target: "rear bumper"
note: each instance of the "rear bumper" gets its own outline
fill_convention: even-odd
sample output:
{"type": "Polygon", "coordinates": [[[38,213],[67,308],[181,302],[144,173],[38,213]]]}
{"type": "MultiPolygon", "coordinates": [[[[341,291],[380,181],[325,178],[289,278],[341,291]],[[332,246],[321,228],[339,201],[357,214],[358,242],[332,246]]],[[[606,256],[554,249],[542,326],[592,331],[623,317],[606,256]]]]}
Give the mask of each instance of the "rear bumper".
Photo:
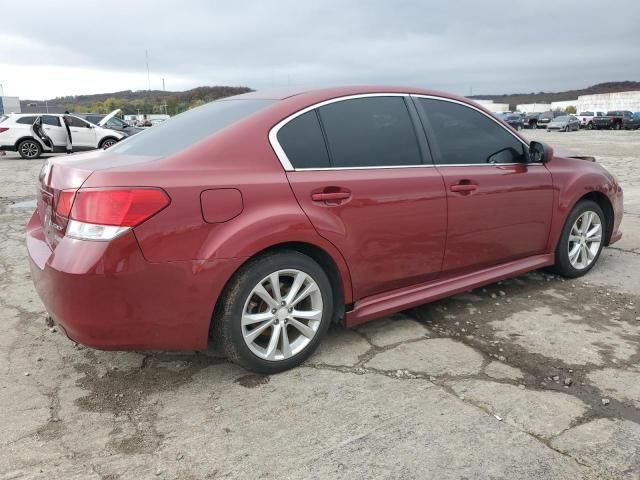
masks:
{"type": "Polygon", "coordinates": [[[36,212],[27,225],[27,244],[33,282],[40,297],[52,317],[72,340],[90,347],[107,350],[200,350],[206,348],[210,321],[215,303],[226,282],[244,259],[150,263],[143,256],[133,232],[128,232],[110,242],[83,241],[64,237],[53,252],[46,243],[38,214],[36,212]]]}

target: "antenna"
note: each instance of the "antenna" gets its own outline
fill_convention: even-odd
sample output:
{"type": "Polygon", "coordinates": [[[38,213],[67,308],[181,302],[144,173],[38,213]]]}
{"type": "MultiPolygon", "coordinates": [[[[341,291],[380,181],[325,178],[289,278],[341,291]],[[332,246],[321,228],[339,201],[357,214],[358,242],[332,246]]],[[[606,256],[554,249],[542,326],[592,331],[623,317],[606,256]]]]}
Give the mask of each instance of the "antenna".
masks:
{"type": "Polygon", "coordinates": [[[148,50],[145,49],[146,63],[147,72],[148,78],[148,91],[150,91],[150,74],[149,63],[149,59],[148,50]]]}

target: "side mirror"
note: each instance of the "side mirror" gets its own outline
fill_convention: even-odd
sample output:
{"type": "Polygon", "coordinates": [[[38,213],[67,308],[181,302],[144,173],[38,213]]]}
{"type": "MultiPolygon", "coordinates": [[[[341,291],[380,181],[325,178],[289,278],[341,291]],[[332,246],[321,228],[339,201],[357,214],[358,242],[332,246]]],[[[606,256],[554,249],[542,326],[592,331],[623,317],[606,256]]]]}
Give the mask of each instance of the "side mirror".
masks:
{"type": "Polygon", "coordinates": [[[529,163],[547,163],[551,161],[553,157],[553,148],[545,143],[534,141],[532,141],[529,146],[529,163]]]}

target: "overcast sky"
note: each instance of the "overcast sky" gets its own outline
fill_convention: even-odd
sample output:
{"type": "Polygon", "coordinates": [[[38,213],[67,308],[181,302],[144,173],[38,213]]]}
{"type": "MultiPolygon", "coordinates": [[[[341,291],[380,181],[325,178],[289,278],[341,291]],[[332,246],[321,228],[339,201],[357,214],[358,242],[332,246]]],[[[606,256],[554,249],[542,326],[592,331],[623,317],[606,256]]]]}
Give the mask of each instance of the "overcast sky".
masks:
{"type": "Polygon", "coordinates": [[[311,86],[349,84],[394,84],[430,87],[460,94],[490,94],[565,90],[613,80],[640,80],[640,1],[547,0],[523,2],[512,0],[415,1],[411,0],[329,0],[213,1],[201,0],[161,1],[156,0],[60,1],[2,1],[0,31],[0,79],[6,95],[16,95],[24,99],[41,99],[59,96],[147,88],[145,49],[149,50],[151,89],[161,89],[164,77],[167,90],[182,90],[202,85],[242,85],[257,89],[287,86],[311,86]]]}

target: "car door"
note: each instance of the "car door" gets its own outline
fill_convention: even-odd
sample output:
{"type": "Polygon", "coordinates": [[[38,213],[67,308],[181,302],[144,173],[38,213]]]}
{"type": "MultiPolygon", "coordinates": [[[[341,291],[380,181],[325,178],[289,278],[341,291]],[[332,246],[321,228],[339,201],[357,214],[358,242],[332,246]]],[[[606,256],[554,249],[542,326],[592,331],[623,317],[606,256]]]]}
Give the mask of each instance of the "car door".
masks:
{"type": "Polygon", "coordinates": [[[300,112],[272,129],[272,143],[287,171],[287,176],[297,200],[320,235],[337,247],[346,259],[352,278],[354,297],[358,299],[378,293],[430,280],[439,274],[443,257],[446,232],[446,194],[441,176],[429,160],[424,160],[427,150],[422,133],[417,131],[412,117],[418,116],[402,95],[368,95],[342,99],[300,112]]]}
{"type": "Polygon", "coordinates": [[[61,117],[54,115],[41,115],[42,123],[42,127],[47,136],[52,140],[54,147],[60,147],[64,148],[66,145],[67,134],[66,129],[62,124],[61,117]]]}
{"type": "Polygon", "coordinates": [[[72,138],[72,144],[74,148],[85,149],[96,148],[98,147],[96,139],[96,135],[94,127],[89,123],[73,115],[65,115],[66,118],[69,124],[72,138]]]}
{"type": "Polygon", "coordinates": [[[454,274],[491,266],[525,257],[544,253],[549,235],[553,198],[552,177],[544,164],[528,163],[528,146],[520,137],[480,110],[461,102],[441,98],[414,96],[414,100],[421,114],[435,162],[445,182],[448,201],[448,227],[443,272],[454,274]]]}

